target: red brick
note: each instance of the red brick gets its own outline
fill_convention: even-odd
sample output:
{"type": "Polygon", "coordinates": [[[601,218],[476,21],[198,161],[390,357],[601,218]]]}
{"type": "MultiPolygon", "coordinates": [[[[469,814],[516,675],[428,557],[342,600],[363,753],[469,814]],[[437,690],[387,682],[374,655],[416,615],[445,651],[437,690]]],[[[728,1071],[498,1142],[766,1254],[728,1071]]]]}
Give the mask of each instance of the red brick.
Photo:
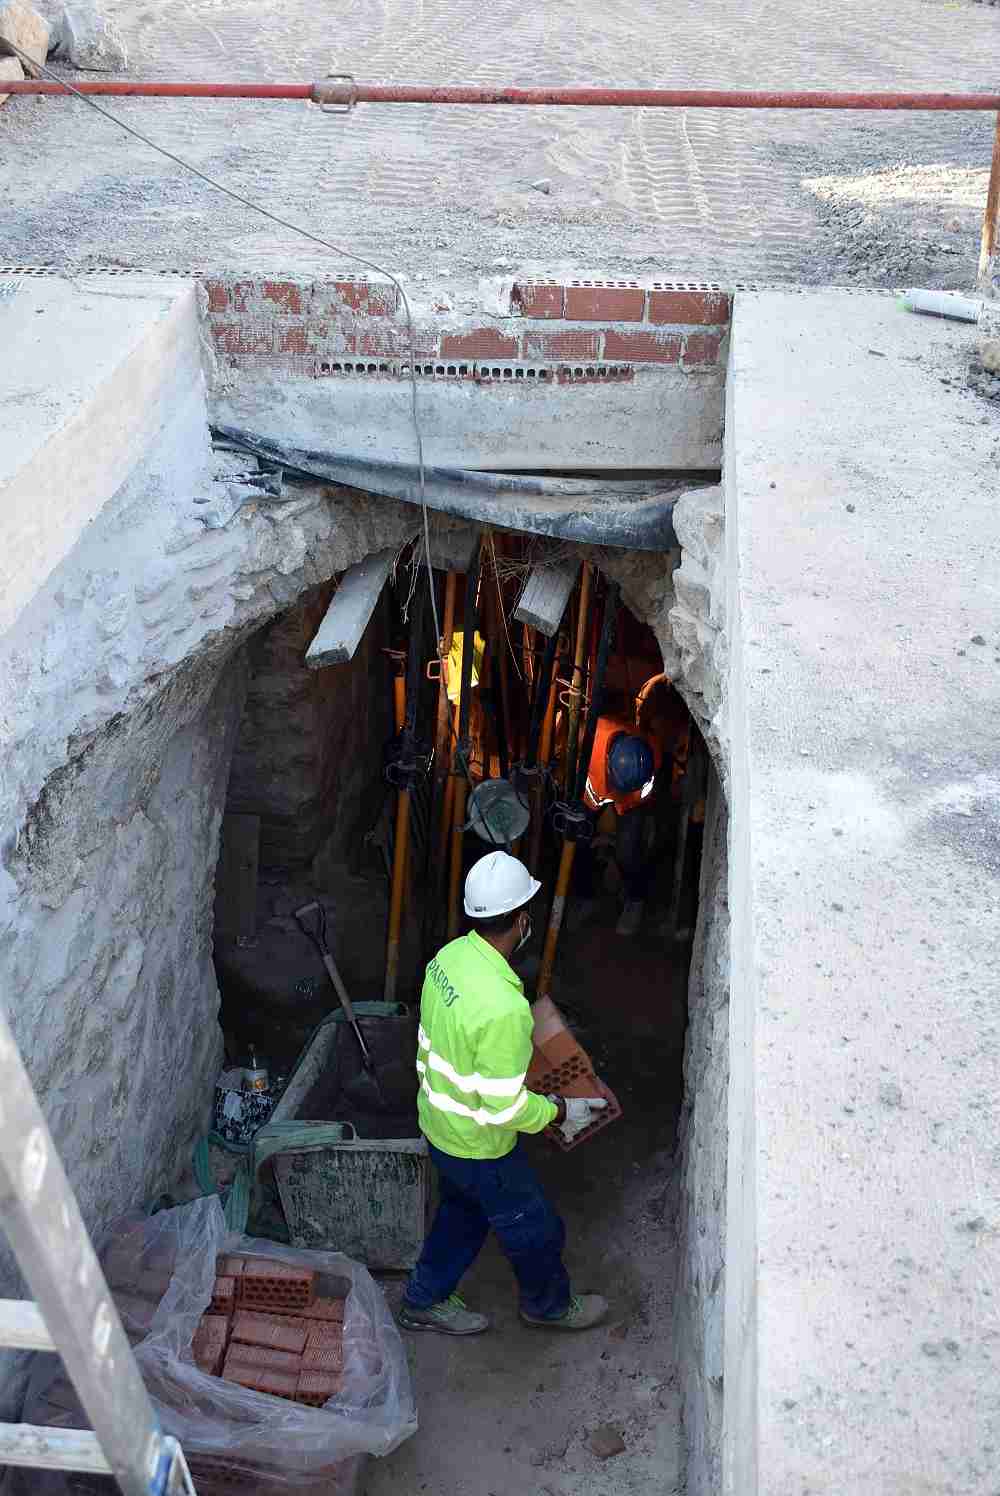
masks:
{"type": "Polygon", "coordinates": [[[307,1350],[328,1348],[341,1346],[343,1342],[343,1326],[331,1323],[315,1322],[310,1329],[307,1344],[307,1350]]]}
{"type": "Polygon", "coordinates": [[[567,286],[564,313],[567,320],[582,320],[639,321],[643,320],[646,292],[640,287],[594,282],[589,285],[584,283],[567,286]]]}
{"type": "Polygon", "coordinates": [[[308,351],[308,339],[306,327],[302,325],[295,327],[278,329],[278,340],[277,353],[282,354],[290,353],[299,354],[304,354],[308,351]]]}
{"type": "Polygon", "coordinates": [[[235,1314],[232,1329],[232,1342],[272,1348],[298,1354],[304,1350],[308,1336],[307,1330],[270,1315],[252,1313],[242,1309],[235,1314]]]}
{"type": "Polygon", "coordinates": [[[273,327],[239,323],[213,324],[211,330],[219,351],[234,358],[266,355],[274,352],[275,334],[273,327]]]}
{"type": "Polygon", "coordinates": [[[683,338],[681,334],[645,331],[621,332],[609,329],[605,335],[605,359],[638,362],[675,363],[680,361],[683,338]]]}
{"type": "Polygon", "coordinates": [[[218,1315],[230,1315],[235,1305],[235,1278],[227,1276],[222,1276],[215,1279],[211,1304],[212,1310],[218,1315]]]}
{"type": "Polygon", "coordinates": [[[654,324],[675,324],[718,325],[728,323],[730,316],[730,298],[726,293],[717,291],[654,290],[649,293],[648,320],[654,324]]]}
{"type": "MultiPolygon", "coordinates": [[[[370,358],[409,358],[410,347],[408,333],[405,327],[393,326],[384,328],[361,329],[356,338],[356,351],[359,356],[370,358]]],[[[417,361],[438,359],[439,355],[438,339],[425,329],[414,328],[414,353],[417,361]]],[[[348,342],[353,344],[355,340],[349,337],[348,342]]]]}
{"type": "Polygon", "coordinates": [[[518,338],[505,335],[494,328],[477,328],[461,334],[444,334],[441,340],[441,357],[445,359],[475,360],[480,359],[515,359],[519,356],[518,338]]]}
{"type": "Polygon", "coordinates": [[[593,1122],[579,1133],[568,1143],[557,1129],[552,1129],[546,1134],[564,1152],[575,1148],[622,1116],[622,1109],[613,1092],[598,1077],[592,1077],[589,1094],[601,1096],[609,1103],[604,1110],[596,1114],[593,1122]]]}
{"type": "Polygon", "coordinates": [[[511,301],[512,313],[535,319],[560,318],[564,315],[565,297],[565,288],[561,285],[546,283],[516,282],[512,288],[511,301]]]}
{"type": "Polygon", "coordinates": [[[722,341],[722,333],[700,333],[688,335],[684,342],[683,362],[685,366],[696,365],[713,365],[717,363],[722,341]]]}
{"type": "Polygon", "coordinates": [[[333,1376],[343,1371],[344,1360],[343,1343],[339,1345],[326,1345],[307,1348],[301,1357],[301,1370],[323,1372],[333,1376]]]}
{"type": "Polygon", "coordinates": [[[352,282],[320,282],[314,288],[314,306],[320,314],[335,314],[346,307],[352,311],[370,316],[390,316],[395,314],[399,305],[398,288],[390,283],[352,282]]]}
{"type": "Polygon", "coordinates": [[[281,310],[290,314],[301,314],[303,310],[303,288],[296,283],[288,282],[264,281],[260,290],[264,299],[273,303],[281,310]]]}
{"type": "Polygon", "coordinates": [[[601,358],[601,333],[596,332],[533,332],[523,334],[523,355],[525,359],[577,359],[589,361],[601,358]]]}
{"type": "Polygon", "coordinates": [[[298,1402],[314,1407],[321,1407],[341,1390],[342,1378],[315,1371],[303,1371],[299,1377],[296,1398],[298,1402]]]}
{"type": "Polygon", "coordinates": [[[212,313],[225,312],[229,309],[229,292],[228,287],[225,283],[216,281],[205,281],[204,286],[208,301],[208,311],[212,313]]]}
{"type": "Polygon", "coordinates": [[[295,1267],[280,1261],[265,1259],[248,1259],[239,1281],[240,1300],[246,1307],[267,1309],[282,1307],[296,1309],[307,1305],[313,1300],[315,1274],[311,1271],[295,1267]]]}
{"type": "Polygon", "coordinates": [[[192,1354],[196,1364],[200,1370],[209,1375],[219,1375],[226,1352],[226,1321],[222,1320],[222,1330],[220,1334],[211,1324],[213,1316],[204,1316],[193,1336],[192,1345],[192,1354]]]}
{"type": "Polygon", "coordinates": [[[246,1363],[296,1375],[302,1370],[302,1357],[294,1353],[262,1346],[232,1343],[226,1357],[226,1364],[246,1363]]]}
{"type": "Polygon", "coordinates": [[[228,1356],[222,1375],[225,1380],[252,1390],[292,1400],[296,1398],[300,1373],[279,1371],[249,1362],[233,1361],[228,1356]]]}
{"type": "Polygon", "coordinates": [[[247,312],[257,292],[257,283],[252,281],[232,282],[229,287],[229,305],[235,312],[247,312]]]}

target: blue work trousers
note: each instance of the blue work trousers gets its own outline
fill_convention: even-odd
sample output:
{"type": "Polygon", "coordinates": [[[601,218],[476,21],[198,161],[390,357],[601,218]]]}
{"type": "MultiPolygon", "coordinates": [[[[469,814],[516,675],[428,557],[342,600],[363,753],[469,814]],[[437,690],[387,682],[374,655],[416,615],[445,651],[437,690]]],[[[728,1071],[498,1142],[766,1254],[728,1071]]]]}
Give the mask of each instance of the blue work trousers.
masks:
{"type": "Polygon", "coordinates": [[[511,1153],[498,1160],[460,1159],[428,1145],[439,1175],[440,1204],[419,1261],[412,1273],[404,1296],[412,1307],[425,1309],[448,1298],[479,1253],[492,1228],[518,1279],[521,1310],[534,1317],[557,1318],[565,1313],[570,1303],[570,1282],[562,1260],[566,1229],[543,1193],[540,1183],[519,1142],[511,1153]]]}

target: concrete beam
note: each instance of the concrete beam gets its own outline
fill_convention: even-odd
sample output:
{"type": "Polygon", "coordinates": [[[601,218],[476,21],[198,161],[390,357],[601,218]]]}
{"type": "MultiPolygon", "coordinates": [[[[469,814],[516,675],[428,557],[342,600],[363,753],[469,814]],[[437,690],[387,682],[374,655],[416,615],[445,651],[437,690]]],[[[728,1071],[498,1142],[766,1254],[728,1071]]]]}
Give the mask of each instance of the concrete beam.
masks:
{"type": "MultiPolygon", "coordinates": [[[[553,471],[712,470],[720,466],[724,377],[722,368],[685,373],[672,366],[637,367],[633,380],[582,385],[477,384],[471,380],[426,380],[419,385],[419,409],[426,463],[496,471],[553,471]]],[[[213,398],[213,420],[257,431],[286,444],[405,462],[415,461],[411,395],[407,380],[350,378],[333,381],[286,376],[243,381],[237,388],[218,388],[213,398]]]]}
{"type": "Polygon", "coordinates": [[[0,635],[4,634],[138,462],[165,421],[179,385],[202,380],[195,292],[192,282],[131,278],[120,287],[104,278],[102,290],[53,278],[25,278],[14,296],[0,303],[0,340],[10,356],[0,359],[0,635]]]}
{"type": "Polygon", "coordinates": [[[736,297],[726,428],[731,650],[732,812],[730,895],[732,953],[724,1461],[726,1496],[788,1496],[792,1493],[992,1491],[1000,1445],[995,1285],[1000,1272],[1000,1051],[996,1031],[997,910],[1000,905],[1000,571],[1000,520],[987,407],[963,387],[976,329],[900,315],[890,296],[760,292],[736,297]]]}
{"type": "Polygon", "coordinates": [[[311,670],[351,661],[364,634],[392,568],[395,550],[387,549],[370,555],[344,573],[317,632],[306,654],[305,663],[311,670]]]}
{"type": "Polygon", "coordinates": [[[534,567],[529,576],[514,614],[515,618],[551,637],[559,628],[571,593],[580,573],[579,563],[566,562],[558,565],[534,567]]]}

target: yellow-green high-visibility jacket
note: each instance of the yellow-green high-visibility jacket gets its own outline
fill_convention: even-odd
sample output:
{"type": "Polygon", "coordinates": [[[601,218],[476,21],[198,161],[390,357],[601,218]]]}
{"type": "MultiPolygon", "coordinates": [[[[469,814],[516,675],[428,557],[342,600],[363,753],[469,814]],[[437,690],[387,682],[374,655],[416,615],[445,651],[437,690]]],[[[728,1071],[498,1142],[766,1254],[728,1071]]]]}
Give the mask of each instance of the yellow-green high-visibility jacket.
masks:
{"type": "Polygon", "coordinates": [[[475,932],[447,944],[428,965],[422,990],[417,1066],[420,1083],[418,1108],[421,1130],[432,1145],[455,1157],[490,1159],[503,1157],[515,1146],[518,1132],[539,1132],[556,1119],[557,1108],[545,1098],[526,1091],[524,1082],[532,1054],[533,1019],[521,981],[505,959],[475,932]]]}

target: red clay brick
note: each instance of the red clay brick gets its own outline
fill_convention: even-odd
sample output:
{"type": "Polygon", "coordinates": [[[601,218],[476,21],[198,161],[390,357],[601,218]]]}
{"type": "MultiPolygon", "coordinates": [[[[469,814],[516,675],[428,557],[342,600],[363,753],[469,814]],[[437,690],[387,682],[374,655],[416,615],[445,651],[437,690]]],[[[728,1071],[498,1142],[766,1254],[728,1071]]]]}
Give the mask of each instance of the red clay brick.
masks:
{"type": "Polygon", "coordinates": [[[304,354],[309,351],[307,330],[304,324],[296,327],[278,329],[278,335],[277,353],[282,354],[304,354]]]}
{"type": "MultiPolygon", "coordinates": [[[[361,329],[356,336],[356,351],[360,356],[368,358],[408,358],[410,353],[408,334],[406,328],[393,325],[383,328],[361,329]]],[[[416,361],[433,360],[439,357],[439,339],[426,329],[414,328],[414,350],[416,361]]],[[[349,336],[348,342],[353,343],[354,339],[349,336]]]]}
{"type": "Polygon", "coordinates": [[[678,363],[681,357],[682,335],[675,333],[632,331],[621,332],[609,329],[605,335],[605,359],[639,362],[678,363]]]}
{"type": "Polygon", "coordinates": [[[195,1332],[192,1342],[192,1352],[196,1365],[207,1375],[219,1375],[226,1352],[226,1334],[227,1320],[221,1320],[221,1334],[213,1325],[212,1320],[218,1320],[218,1316],[204,1316],[195,1332]]]}
{"type": "Polygon", "coordinates": [[[212,325],[211,331],[220,352],[233,357],[259,356],[273,353],[275,345],[275,332],[273,327],[259,325],[255,326],[242,323],[218,323],[212,325]]]}
{"type": "Polygon", "coordinates": [[[523,337],[523,355],[525,359],[566,359],[595,360],[601,357],[601,333],[596,332],[539,332],[525,333],[523,337]]]}
{"type": "Polygon", "coordinates": [[[565,309],[564,314],[567,320],[591,321],[596,320],[625,321],[639,321],[643,319],[646,293],[642,288],[609,284],[592,283],[591,285],[571,285],[566,288],[565,309]]]}
{"type": "Polygon", "coordinates": [[[560,318],[564,315],[565,295],[565,286],[545,283],[516,282],[512,288],[511,301],[511,309],[513,313],[535,319],[560,318]]]}
{"type": "Polygon", "coordinates": [[[301,1358],[301,1371],[323,1372],[333,1376],[343,1371],[344,1361],[343,1345],[325,1345],[306,1349],[301,1358]]]}
{"type": "Polygon", "coordinates": [[[295,1373],[278,1371],[248,1362],[233,1361],[228,1356],[223,1371],[223,1379],[246,1388],[268,1394],[294,1400],[298,1391],[299,1374],[295,1373]]]}
{"type": "Polygon", "coordinates": [[[343,1325],[324,1322],[314,1322],[310,1329],[307,1344],[307,1350],[311,1349],[335,1347],[343,1344],[343,1325]]]}
{"type": "Polygon", "coordinates": [[[229,304],[233,311],[242,313],[248,311],[257,290],[257,283],[250,281],[231,283],[229,287],[229,304]]]}
{"type": "Polygon", "coordinates": [[[208,301],[208,309],[210,313],[226,312],[229,308],[229,289],[225,283],[216,281],[205,281],[204,286],[208,301]]]}
{"type": "Polygon", "coordinates": [[[700,333],[688,335],[684,343],[683,362],[685,366],[696,365],[712,365],[717,363],[722,341],[722,333],[700,333]]]}
{"type": "Polygon", "coordinates": [[[229,1276],[220,1276],[215,1279],[211,1304],[212,1311],[216,1314],[229,1316],[235,1307],[236,1280],[229,1276]]]}
{"type": "Polygon", "coordinates": [[[315,1371],[303,1371],[299,1377],[296,1398],[298,1402],[314,1407],[321,1407],[341,1390],[342,1378],[315,1371]]]}
{"type": "Polygon", "coordinates": [[[547,1134],[563,1152],[572,1150],[621,1117],[622,1109],[613,1092],[598,1077],[593,1077],[590,1083],[591,1088],[587,1094],[603,1096],[609,1104],[605,1110],[595,1115],[595,1120],[568,1143],[557,1129],[553,1128],[547,1134]]]}
{"type": "Polygon", "coordinates": [[[726,293],[715,291],[687,291],[662,289],[649,291],[648,320],[654,324],[671,324],[717,325],[728,323],[730,315],[730,298],[726,293]]]}
{"type": "Polygon", "coordinates": [[[266,1309],[282,1307],[293,1309],[307,1306],[313,1300],[315,1274],[308,1270],[294,1267],[283,1262],[264,1259],[248,1259],[239,1283],[239,1298],[246,1307],[266,1309]]]}
{"type": "Polygon", "coordinates": [[[290,314],[301,314],[303,310],[303,288],[292,282],[264,281],[260,290],[264,299],[273,303],[281,310],[290,314]]]}
{"type": "Polygon", "coordinates": [[[322,315],[334,315],[346,307],[352,311],[370,316],[389,316],[396,313],[399,303],[398,289],[390,283],[372,283],[367,281],[347,282],[319,282],[314,288],[314,308],[322,315]]]}
{"type": "Polygon", "coordinates": [[[517,338],[505,335],[494,328],[477,328],[461,334],[444,334],[441,340],[441,357],[445,359],[517,359],[519,351],[517,338]]]}
{"type": "Polygon", "coordinates": [[[240,1362],[268,1368],[275,1371],[298,1374],[302,1367],[302,1356],[285,1351],[261,1346],[232,1343],[226,1357],[226,1364],[240,1362]]]}
{"type": "Polygon", "coordinates": [[[275,1317],[263,1314],[257,1314],[241,1309],[235,1315],[232,1328],[232,1342],[266,1347],[299,1354],[304,1350],[308,1336],[308,1331],[275,1317]]]}

